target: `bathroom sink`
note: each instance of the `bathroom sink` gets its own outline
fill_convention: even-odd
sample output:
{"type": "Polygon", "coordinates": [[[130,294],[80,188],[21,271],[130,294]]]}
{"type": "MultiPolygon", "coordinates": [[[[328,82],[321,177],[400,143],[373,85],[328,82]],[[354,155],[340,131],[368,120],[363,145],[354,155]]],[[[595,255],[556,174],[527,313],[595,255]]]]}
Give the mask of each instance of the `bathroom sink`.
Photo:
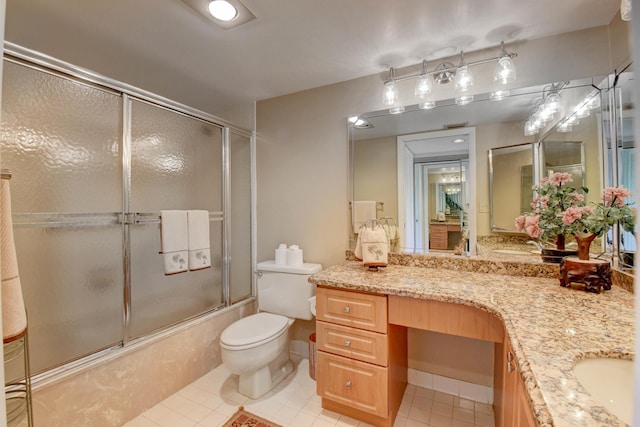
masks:
{"type": "Polygon", "coordinates": [[[530,252],[518,250],[506,249],[497,249],[492,252],[504,254],[523,255],[528,255],[531,253],[530,252]]]}
{"type": "Polygon", "coordinates": [[[632,425],[633,399],[633,381],[634,375],[633,368],[634,362],[630,360],[604,358],[583,359],[574,366],[574,373],[579,382],[594,399],[627,424],[632,425]]]}

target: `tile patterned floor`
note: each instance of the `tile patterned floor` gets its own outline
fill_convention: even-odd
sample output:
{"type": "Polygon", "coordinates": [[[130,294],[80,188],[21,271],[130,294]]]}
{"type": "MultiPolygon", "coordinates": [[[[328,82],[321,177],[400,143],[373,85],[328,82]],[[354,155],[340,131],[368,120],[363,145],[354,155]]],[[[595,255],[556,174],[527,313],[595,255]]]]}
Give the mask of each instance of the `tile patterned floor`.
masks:
{"type": "MultiPolygon", "coordinates": [[[[229,373],[224,366],[220,366],[145,412],[124,426],[127,427],[220,427],[242,404],[249,411],[287,427],[369,427],[370,425],[321,408],[321,400],[315,393],[315,381],[311,380],[308,374],[308,359],[295,358],[296,371],[264,397],[254,400],[241,395],[237,391],[237,377],[229,373]]],[[[494,418],[492,406],[408,384],[394,427],[494,427],[494,418]]]]}

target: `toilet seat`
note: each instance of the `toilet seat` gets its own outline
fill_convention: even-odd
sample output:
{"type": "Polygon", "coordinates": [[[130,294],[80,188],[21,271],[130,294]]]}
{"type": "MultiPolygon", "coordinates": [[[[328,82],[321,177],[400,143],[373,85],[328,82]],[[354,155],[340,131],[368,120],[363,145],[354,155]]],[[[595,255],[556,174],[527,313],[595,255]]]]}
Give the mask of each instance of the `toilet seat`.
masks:
{"type": "Polygon", "coordinates": [[[237,321],[226,328],[221,335],[220,342],[222,347],[229,350],[242,350],[255,347],[265,342],[278,337],[288,329],[289,319],[285,316],[264,312],[248,316],[237,321]]]}

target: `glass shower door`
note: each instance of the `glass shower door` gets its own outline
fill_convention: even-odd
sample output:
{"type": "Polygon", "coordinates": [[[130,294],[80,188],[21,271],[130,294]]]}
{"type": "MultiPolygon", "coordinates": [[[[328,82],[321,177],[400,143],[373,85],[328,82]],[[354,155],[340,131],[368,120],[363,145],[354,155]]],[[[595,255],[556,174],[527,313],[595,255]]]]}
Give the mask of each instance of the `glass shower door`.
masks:
{"type": "Polygon", "coordinates": [[[131,106],[131,183],[128,212],[139,214],[139,222],[130,225],[131,265],[131,293],[130,338],[139,337],[223,305],[222,284],[223,262],[222,258],[223,236],[222,208],[223,204],[223,161],[222,128],[186,115],[141,101],[133,100],[131,106]],[[164,274],[160,243],[160,210],[184,210],[197,209],[210,211],[210,235],[212,268],[167,276],[164,274]]]}
{"type": "Polygon", "coordinates": [[[119,222],[119,213],[122,209],[121,115],[122,99],[119,94],[15,63],[4,61],[1,141],[2,167],[12,170],[11,188],[15,238],[22,288],[27,311],[32,374],[36,373],[122,343],[123,309],[122,226],[119,222]]]}

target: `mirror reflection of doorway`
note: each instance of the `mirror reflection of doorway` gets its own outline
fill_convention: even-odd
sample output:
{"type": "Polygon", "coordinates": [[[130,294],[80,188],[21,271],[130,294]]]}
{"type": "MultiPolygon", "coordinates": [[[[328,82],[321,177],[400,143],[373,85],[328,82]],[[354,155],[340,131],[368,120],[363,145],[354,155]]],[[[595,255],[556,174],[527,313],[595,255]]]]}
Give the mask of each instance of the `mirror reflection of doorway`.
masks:
{"type": "Polygon", "coordinates": [[[421,161],[414,164],[414,184],[415,232],[416,245],[421,249],[438,250],[453,250],[462,238],[462,231],[466,221],[465,214],[468,209],[467,196],[469,192],[468,185],[469,159],[454,159],[446,161],[421,161]]]}

